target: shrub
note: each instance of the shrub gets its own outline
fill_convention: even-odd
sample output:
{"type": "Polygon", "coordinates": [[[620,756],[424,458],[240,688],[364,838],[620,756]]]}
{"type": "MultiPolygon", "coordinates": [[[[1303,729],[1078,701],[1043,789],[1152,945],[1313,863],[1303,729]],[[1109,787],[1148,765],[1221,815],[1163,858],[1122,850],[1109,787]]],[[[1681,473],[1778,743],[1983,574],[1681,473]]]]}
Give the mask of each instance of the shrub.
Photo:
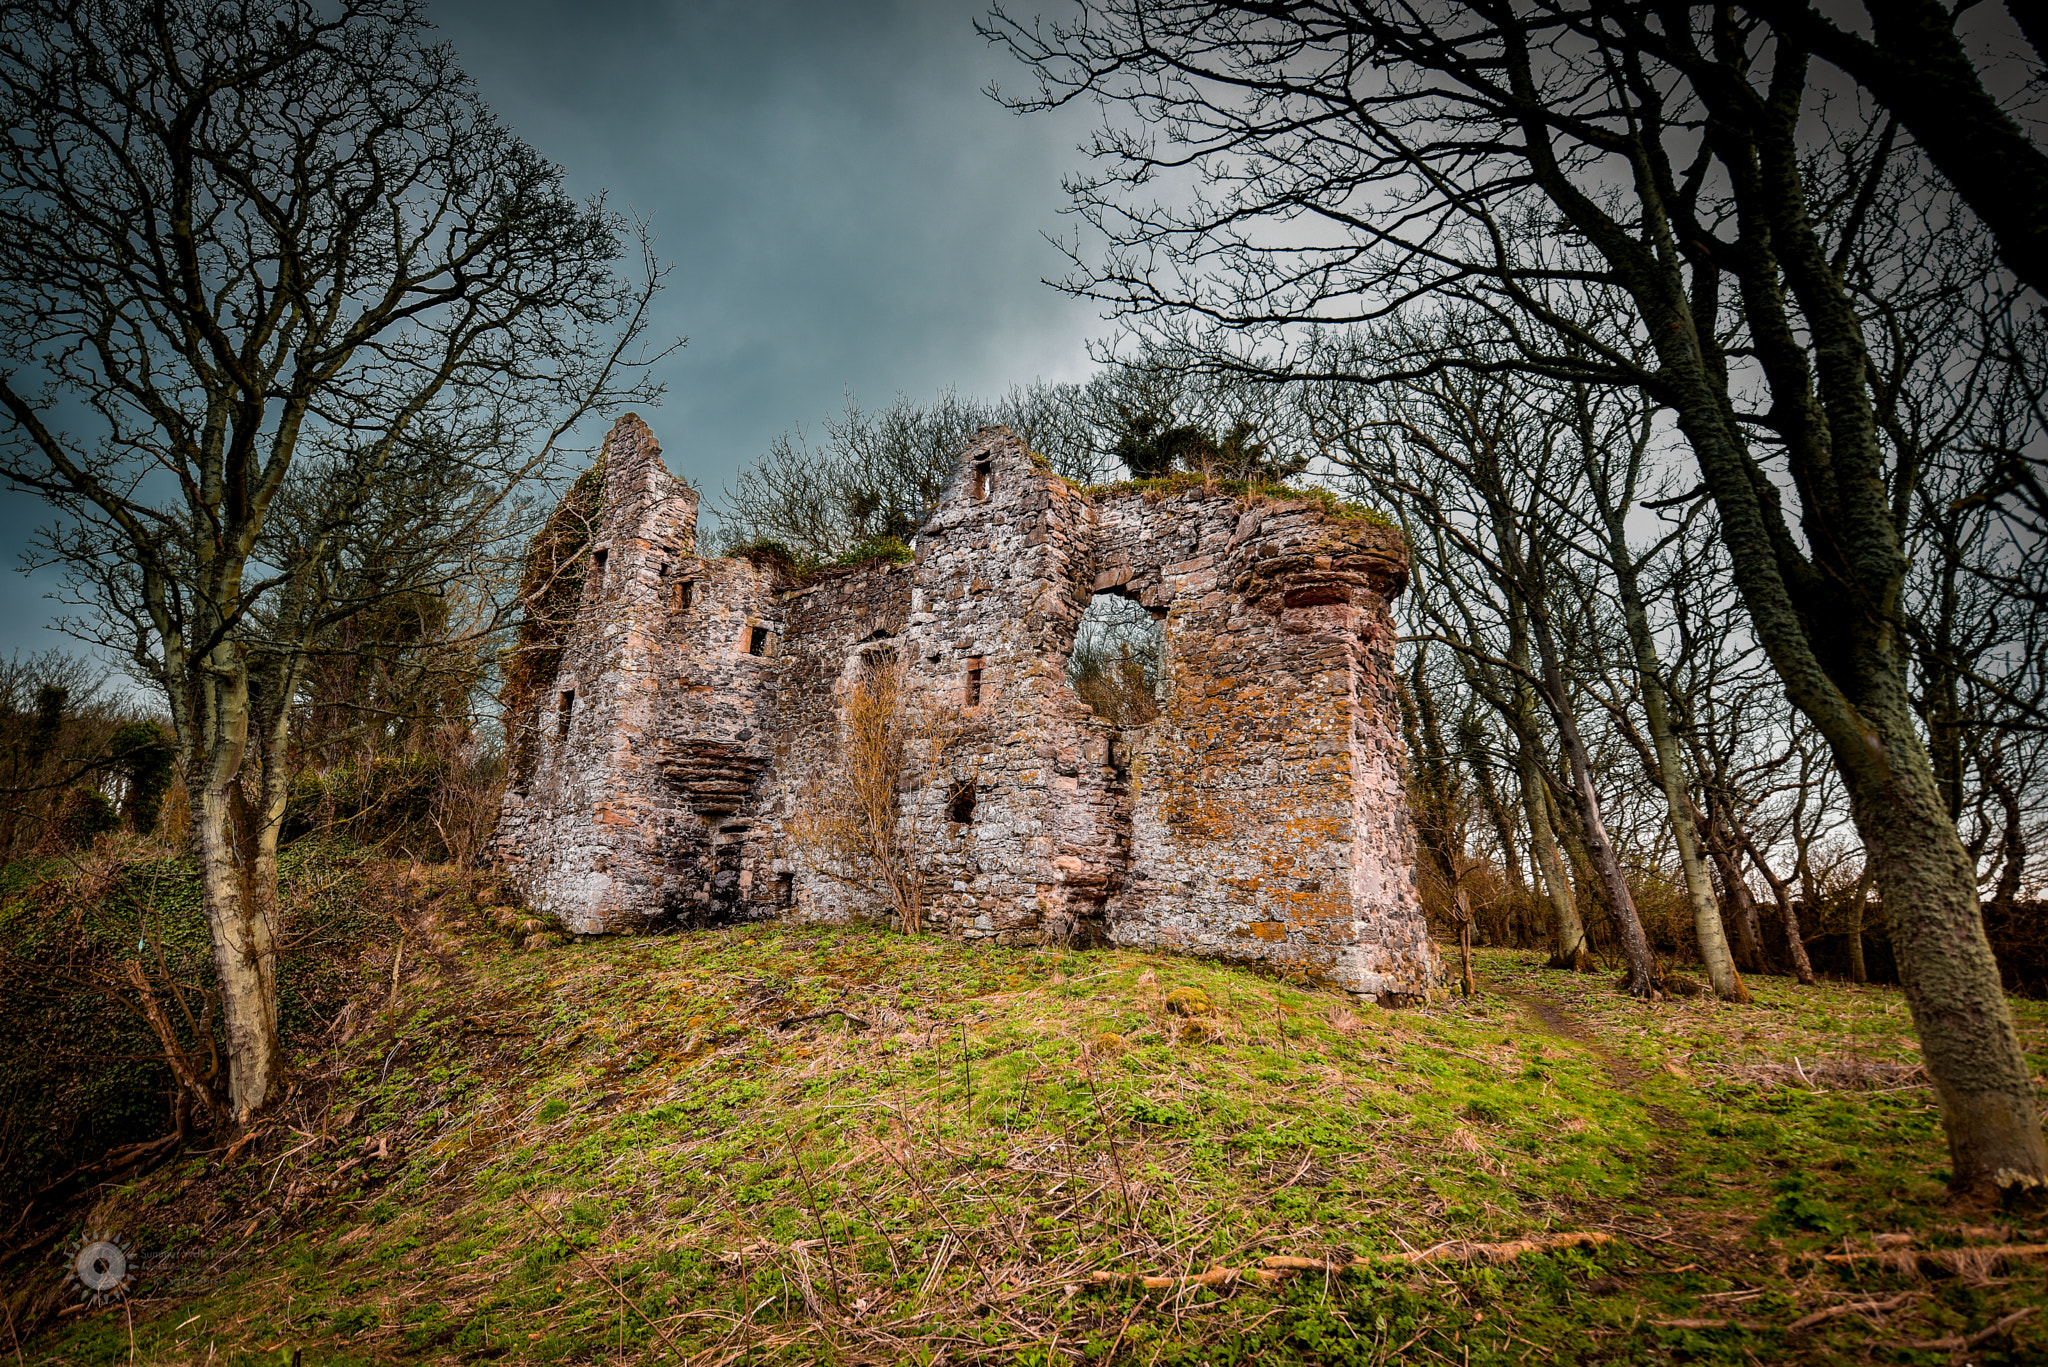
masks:
{"type": "Polygon", "coordinates": [[[94,788],[74,787],[66,790],[41,842],[40,853],[59,854],[86,847],[98,835],[118,829],[120,822],[114,804],[94,788]]]}
{"type": "Polygon", "coordinates": [[[880,535],[868,539],[831,561],[834,566],[850,566],[882,561],[892,564],[906,564],[914,559],[914,551],[903,541],[896,536],[880,535]]]}

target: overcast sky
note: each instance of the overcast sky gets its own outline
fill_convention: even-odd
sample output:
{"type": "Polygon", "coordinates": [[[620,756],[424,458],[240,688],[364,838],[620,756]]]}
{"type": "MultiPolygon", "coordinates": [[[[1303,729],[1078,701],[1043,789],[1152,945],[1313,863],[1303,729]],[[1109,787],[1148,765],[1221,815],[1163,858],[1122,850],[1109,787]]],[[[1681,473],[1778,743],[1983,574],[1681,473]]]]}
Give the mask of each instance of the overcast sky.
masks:
{"type": "MultiPolygon", "coordinates": [[[[708,0],[629,3],[535,0],[432,0],[432,11],[492,108],[541,153],[562,164],[579,195],[607,191],[614,206],[650,220],[669,274],[653,330],[690,341],[661,368],[669,393],[647,412],[671,469],[700,483],[709,500],[782,429],[836,412],[849,388],[867,405],[956,385],[963,393],[998,393],[1014,382],[1077,379],[1088,371],[1084,342],[1104,329],[1094,309],[1038,283],[1061,267],[1044,234],[1062,230],[1060,174],[1074,167],[1087,116],[1016,118],[982,93],[993,78],[1021,86],[1022,70],[972,32],[982,0],[708,0]]],[[[11,556],[0,602],[0,655],[73,645],[52,629],[54,575],[18,576],[11,556]]],[[[0,545],[20,549],[43,514],[32,496],[0,493],[0,545]]]]}

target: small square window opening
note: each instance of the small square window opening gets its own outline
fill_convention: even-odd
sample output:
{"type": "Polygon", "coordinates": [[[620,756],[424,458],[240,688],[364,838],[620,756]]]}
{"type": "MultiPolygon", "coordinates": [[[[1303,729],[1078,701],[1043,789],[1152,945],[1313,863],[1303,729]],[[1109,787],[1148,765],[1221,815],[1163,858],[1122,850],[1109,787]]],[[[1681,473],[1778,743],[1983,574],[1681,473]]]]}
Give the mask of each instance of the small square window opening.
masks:
{"type": "Polygon", "coordinates": [[[950,789],[948,799],[948,821],[957,824],[968,824],[973,821],[976,799],[975,785],[971,781],[955,782],[950,789]]]}
{"type": "Polygon", "coordinates": [[[769,632],[767,628],[758,626],[750,628],[748,643],[748,653],[753,656],[765,656],[769,639],[769,632]]]}

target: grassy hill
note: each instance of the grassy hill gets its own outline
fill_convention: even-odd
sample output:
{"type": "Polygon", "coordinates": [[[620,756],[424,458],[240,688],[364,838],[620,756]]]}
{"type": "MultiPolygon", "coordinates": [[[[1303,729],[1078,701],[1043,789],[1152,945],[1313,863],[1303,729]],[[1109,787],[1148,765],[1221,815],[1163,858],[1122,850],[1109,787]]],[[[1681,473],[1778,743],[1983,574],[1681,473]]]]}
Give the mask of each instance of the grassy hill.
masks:
{"type": "MultiPolygon", "coordinates": [[[[1478,998],[1395,1013],[1221,963],[1126,953],[1002,950],[853,929],[776,926],[518,949],[451,872],[414,876],[391,936],[358,945],[347,1018],[301,1030],[294,1095],[253,1135],[104,1192],[76,1230],[107,1230],[141,1253],[135,1299],[106,1309],[53,1300],[55,1258],[9,1272],[10,1313],[39,1326],[21,1348],[23,1363],[556,1362],[1156,1362],[2037,1362],[2048,1356],[2041,1263],[2009,1250],[2048,1235],[1944,1206],[1940,1131],[1896,990],[1755,981],[1756,1008],[1632,1003],[1607,978],[1545,972],[1529,954],[1481,952],[1478,998]]],[[[2048,1050],[2048,1009],[2016,1002],[2037,1067],[2048,1050]]]]}

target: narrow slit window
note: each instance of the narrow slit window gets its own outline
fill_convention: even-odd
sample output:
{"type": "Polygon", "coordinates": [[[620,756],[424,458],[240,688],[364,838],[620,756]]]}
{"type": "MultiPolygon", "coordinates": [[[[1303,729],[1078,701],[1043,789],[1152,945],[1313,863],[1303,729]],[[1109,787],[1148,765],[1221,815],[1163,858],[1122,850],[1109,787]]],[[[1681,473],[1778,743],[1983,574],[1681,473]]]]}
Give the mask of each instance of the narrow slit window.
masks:
{"type": "Polygon", "coordinates": [[[983,660],[978,657],[968,660],[964,688],[964,706],[971,709],[981,706],[983,694],[983,660]]]}
{"type": "Polygon", "coordinates": [[[973,820],[976,802],[976,787],[971,781],[955,782],[950,789],[948,799],[948,820],[956,824],[970,824],[973,820]]]}
{"type": "Polygon", "coordinates": [[[686,611],[692,606],[694,583],[688,580],[679,580],[673,589],[673,608],[678,613],[686,611]]]}
{"type": "Polygon", "coordinates": [[[576,695],[574,690],[563,690],[559,698],[557,721],[557,738],[565,738],[569,733],[576,695]]]}
{"type": "Polygon", "coordinates": [[[748,653],[753,656],[765,656],[769,639],[769,633],[768,628],[757,626],[751,628],[749,634],[748,653]]]}
{"type": "Polygon", "coordinates": [[[605,582],[608,558],[608,550],[598,549],[593,552],[592,560],[594,584],[597,589],[601,590],[605,582]]]}
{"type": "Polygon", "coordinates": [[[982,501],[987,498],[993,485],[991,464],[987,461],[980,461],[973,464],[970,483],[972,498],[976,501],[982,501]]]}

